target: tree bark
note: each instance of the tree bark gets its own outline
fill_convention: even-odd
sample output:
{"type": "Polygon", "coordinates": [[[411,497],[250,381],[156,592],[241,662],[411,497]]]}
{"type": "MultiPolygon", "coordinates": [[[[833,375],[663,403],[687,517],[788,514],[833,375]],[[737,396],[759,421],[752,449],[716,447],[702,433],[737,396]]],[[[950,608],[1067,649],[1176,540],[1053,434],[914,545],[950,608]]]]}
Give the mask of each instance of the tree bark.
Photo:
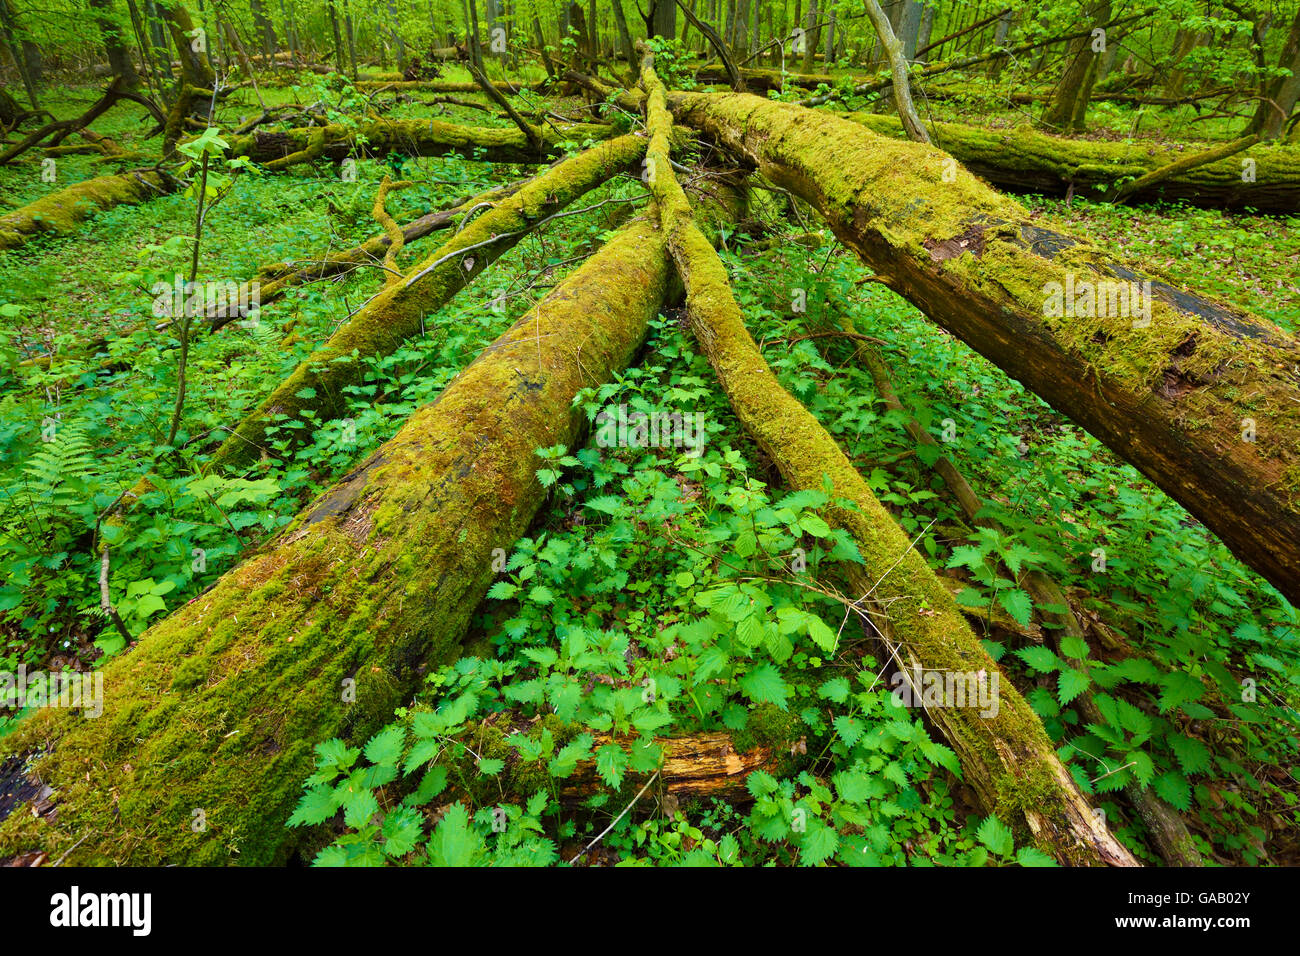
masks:
{"type": "Polygon", "coordinates": [[[904,55],[903,46],[893,32],[889,21],[881,9],[877,0],[864,0],[867,12],[889,63],[893,82],[892,86],[897,110],[909,139],[920,143],[930,143],[930,138],[915,109],[912,98],[908,76],[908,62],[904,55]]]}
{"type": "Polygon", "coordinates": [[[1300,602],[1300,341],[1267,321],[1151,279],[1074,237],[1039,226],[1020,205],[995,193],[930,146],[882,140],[849,121],[740,94],[680,94],[671,97],[677,116],[821,211],[839,238],[898,293],[1110,447],[1216,533],[1233,553],[1294,602],[1300,602]],[[1145,310],[1118,307],[1119,289],[1150,281],[1145,310]],[[1083,289],[1102,289],[1103,310],[1083,298],[1083,289]],[[1062,315],[1065,297],[1071,297],[1072,315],[1062,315]]]}
{"type": "Polygon", "coordinates": [[[664,300],[670,278],[662,238],[654,224],[640,218],[631,223],[463,371],[435,402],[416,412],[398,434],[311,506],[268,547],[222,577],[212,588],[143,634],[136,647],[105,667],[105,713],[96,721],[57,707],[40,709],[0,742],[1,785],[35,780],[53,789],[56,813],[34,814],[30,801],[20,802],[0,824],[0,860],[38,849],[76,864],[271,864],[284,862],[295,835],[284,827],[314,762],[312,743],[339,735],[363,742],[420,683],[423,667],[453,659],[471,616],[493,578],[493,549],[508,549],[529,524],[546,494],[535,477],[535,448],[574,443],[581,421],[571,405],[580,388],[598,386],[627,365],[664,300]],[[202,811],[206,826],[196,833],[195,811],[202,811]]]}

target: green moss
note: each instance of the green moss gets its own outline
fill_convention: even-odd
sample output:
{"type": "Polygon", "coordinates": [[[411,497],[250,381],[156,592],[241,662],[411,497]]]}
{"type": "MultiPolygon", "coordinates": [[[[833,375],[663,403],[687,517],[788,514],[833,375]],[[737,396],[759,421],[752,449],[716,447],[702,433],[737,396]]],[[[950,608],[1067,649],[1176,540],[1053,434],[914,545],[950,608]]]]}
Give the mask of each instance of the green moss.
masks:
{"type": "Polygon", "coordinates": [[[492,577],[491,550],[510,546],[531,520],[544,495],[535,477],[535,448],[574,441],[578,425],[570,405],[579,388],[602,383],[629,361],[665,296],[668,272],[662,239],[650,223],[634,220],[458,377],[435,404],[422,409],[364,465],[312,504],[270,547],[222,577],[210,590],[149,630],[133,650],[105,667],[105,713],[93,721],[52,709],[35,713],[0,743],[0,753],[33,757],[33,775],[54,788],[58,812],[32,827],[26,807],[16,808],[0,825],[0,857],[40,848],[55,858],[82,838],[69,863],[270,863],[285,860],[293,836],[283,827],[313,766],[312,745],[337,734],[361,741],[419,684],[421,664],[449,661],[492,577]],[[206,815],[206,830],[192,831],[195,810],[206,815]],[[355,702],[345,701],[345,681],[355,681],[355,702]],[[542,336],[554,344],[540,353],[534,344],[542,336]]]}
{"type": "Polygon", "coordinates": [[[137,203],[169,191],[168,183],[156,173],[128,173],[91,179],[60,190],[0,217],[0,250],[18,248],[34,235],[43,231],[65,236],[74,233],[79,225],[97,212],[122,204],[137,203]]]}
{"type": "Polygon", "coordinates": [[[306,359],[229,436],[214,456],[214,465],[227,466],[250,460],[263,443],[267,424],[277,415],[296,417],[309,409],[329,417],[341,410],[345,387],[357,381],[366,360],[387,355],[422,330],[424,317],[438,309],[526,235],[530,228],[636,162],[644,151],[643,141],[634,136],[625,136],[603,143],[550,169],[457,232],[401,281],[386,287],[338,329],[327,342],[306,359]],[[502,238],[486,245],[495,235],[502,238]]]}

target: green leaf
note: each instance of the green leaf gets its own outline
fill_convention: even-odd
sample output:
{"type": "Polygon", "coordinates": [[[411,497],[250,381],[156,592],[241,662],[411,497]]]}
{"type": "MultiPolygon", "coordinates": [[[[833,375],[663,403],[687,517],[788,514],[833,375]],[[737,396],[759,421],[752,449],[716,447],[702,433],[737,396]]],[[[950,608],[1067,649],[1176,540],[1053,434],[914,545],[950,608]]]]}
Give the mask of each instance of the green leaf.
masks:
{"type": "Polygon", "coordinates": [[[1073,668],[1066,667],[1061,670],[1058,681],[1058,699],[1062,705],[1068,704],[1089,688],[1091,681],[1087,674],[1073,668]]]}
{"type": "Polygon", "coordinates": [[[1089,646],[1086,641],[1080,637],[1071,635],[1066,637],[1061,640],[1061,651],[1067,657],[1078,660],[1084,660],[1089,656],[1090,650],[1089,646]]]}
{"type": "Polygon", "coordinates": [[[439,822],[430,840],[428,849],[430,865],[440,867],[464,867],[477,864],[485,849],[481,836],[470,827],[468,811],[461,803],[453,803],[439,822]]]}
{"type": "Polygon", "coordinates": [[[1033,646],[1019,649],[1014,653],[1033,669],[1040,672],[1049,673],[1064,666],[1063,662],[1048,648],[1041,646],[1033,646]]]}
{"type": "Polygon", "coordinates": [[[628,755],[621,746],[615,743],[607,743],[596,751],[596,769],[600,776],[609,787],[616,790],[620,788],[628,762],[628,755]]]}
{"type": "Polygon", "coordinates": [[[994,854],[1008,855],[1014,850],[1014,837],[1012,831],[995,816],[990,814],[980,825],[976,833],[977,838],[994,854]]]}
{"type": "Polygon", "coordinates": [[[1185,776],[1177,771],[1169,771],[1155,777],[1152,786],[1157,795],[1163,800],[1179,811],[1187,811],[1191,805],[1191,788],[1185,776]]]}
{"type": "Polygon", "coordinates": [[[1025,846],[1018,850],[1016,854],[1016,861],[1023,867],[1058,867],[1057,862],[1048,854],[1034,847],[1025,846]]]}
{"type": "Polygon", "coordinates": [[[405,731],[401,726],[391,725],[374,735],[366,745],[364,753],[367,759],[376,765],[395,766],[401,756],[405,740],[405,731]]]}
{"type": "Polygon", "coordinates": [[[839,844],[839,834],[832,828],[818,820],[809,822],[808,829],[799,843],[799,859],[801,864],[810,866],[819,864],[833,855],[839,844]]]}
{"type": "Polygon", "coordinates": [[[776,667],[770,664],[763,664],[749,671],[739,682],[740,689],[755,703],[773,703],[783,710],[787,710],[787,701],[790,691],[776,667]]]}
{"type": "Polygon", "coordinates": [[[998,592],[998,601],[1020,626],[1027,626],[1030,622],[1032,610],[1032,600],[1027,593],[1019,589],[1011,589],[998,592]]]}

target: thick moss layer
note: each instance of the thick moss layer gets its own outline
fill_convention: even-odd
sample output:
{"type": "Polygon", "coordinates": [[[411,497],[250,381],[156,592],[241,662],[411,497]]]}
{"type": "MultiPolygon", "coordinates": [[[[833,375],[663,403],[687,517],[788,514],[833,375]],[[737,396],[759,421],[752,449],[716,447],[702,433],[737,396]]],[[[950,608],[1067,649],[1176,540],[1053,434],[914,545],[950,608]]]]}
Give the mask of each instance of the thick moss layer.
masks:
{"type": "Polygon", "coordinates": [[[993,191],[935,147],[878,137],[857,124],[818,112],[743,95],[675,94],[669,100],[681,120],[703,131],[820,210],[841,240],[897,292],[1109,446],[1217,533],[1231,549],[1295,602],[1300,596],[1300,341],[1258,317],[1180,289],[1131,268],[1089,244],[1036,224],[1021,205],[993,191]],[[1150,282],[1149,323],[1124,314],[1059,314],[1049,308],[1050,288],[1086,283],[1150,282]]]}
{"type": "Polygon", "coordinates": [[[57,813],[34,822],[28,804],[17,806],[0,825],[0,859],[37,848],[56,858],[79,841],[69,864],[270,863],[284,859],[291,834],[283,826],[313,765],[312,745],[340,733],[360,740],[378,726],[417,684],[424,666],[452,658],[470,617],[489,585],[493,548],[510,548],[543,501],[534,449],[574,441],[579,424],[570,404],[578,389],[602,383],[629,361],[665,297],[669,273],[662,239],[653,223],[636,219],[461,373],[436,402],[422,409],[370,459],[309,507],[273,544],[221,578],[213,588],[147,632],[134,650],[106,666],[104,715],[93,721],[58,710],[40,710],[0,743],[0,760],[14,753],[31,762],[26,774],[53,788],[57,813]],[[195,809],[204,811],[206,830],[194,832],[195,809]],[[355,703],[344,700],[347,680],[355,681],[355,703]]]}
{"type": "MultiPolygon", "coordinates": [[[[990,129],[967,125],[941,122],[927,124],[934,142],[975,173],[999,188],[1057,195],[1072,193],[1099,200],[1118,182],[1142,177],[1191,153],[1152,143],[1128,143],[1058,137],[1026,128],[990,129]]],[[[1208,208],[1249,208],[1272,213],[1295,213],[1300,210],[1300,150],[1290,145],[1258,146],[1232,157],[1190,169],[1125,198],[1130,203],[1180,200],[1208,208]],[[1254,160],[1254,181],[1244,182],[1242,160],[1254,160]]],[[[865,113],[851,113],[843,116],[877,133],[896,138],[906,138],[898,117],[865,113]]]]}
{"type": "Polygon", "coordinates": [[[589,124],[547,126],[540,131],[548,148],[541,156],[517,127],[468,127],[436,120],[415,120],[384,120],[360,123],[354,126],[332,124],[321,127],[298,127],[283,131],[257,131],[249,135],[230,138],[230,153],[279,169],[296,162],[323,158],[337,161],[356,155],[382,156],[395,151],[408,155],[429,156],[457,155],[494,162],[526,163],[537,162],[560,153],[559,143],[608,138],[612,131],[608,126],[589,124]]]}
{"type": "Polygon", "coordinates": [[[356,382],[366,359],[387,355],[408,339],[422,332],[424,317],[437,310],[543,220],[619,172],[632,166],[643,154],[645,140],[629,135],[605,142],[555,166],[464,227],[413,270],[407,278],[386,287],[338,329],[325,344],[315,351],[237,427],[215,454],[217,464],[231,465],[254,458],[262,446],[267,424],[276,415],[298,416],[308,408],[328,416],[341,409],[345,387],[356,382]]]}
{"type": "MultiPolygon", "coordinates": [[[[864,609],[891,650],[898,668],[994,674],[999,670],[961,614],[950,593],[881,504],[833,438],[801,404],[781,386],[745,327],[743,316],[731,292],[725,267],[692,221],[684,193],[669,173],[652,181],[672,253],[687,291],[687,308],[692,327],[742,425],[776,465],[791,490],[821,490],[828,478],[836,496],[857,506],[830,508],[829,517],[853,536],[866,563],[846,567],[864,609]]],[[[999,708],[992,717],[976,707],[940,707],[927,710],[959,756],[966,779],[990,811],[999,810],[1063,862],[1132,864],[1132,856],[1096,820],[1059,759],[1039,719],[1008,680],[999,681],[999,708]]],[[[647,69],[642,78],[648,92],[648,123],[653,137],[647,154],[652,160],[665,148],[669,123],[662,86],[647,69]]]]}
{"type": "Polygon", "coordinates": [[[20,247],[33,235],[44,231],[64,236],[74,233],[79,225],[98,212],[118,205],[138,203],[170,191],[170,186],[165,178],[153,172],[130,172],[122,174],[100,177],[82,182],[53,193],[0,217],[0,251],[20,247]]]}

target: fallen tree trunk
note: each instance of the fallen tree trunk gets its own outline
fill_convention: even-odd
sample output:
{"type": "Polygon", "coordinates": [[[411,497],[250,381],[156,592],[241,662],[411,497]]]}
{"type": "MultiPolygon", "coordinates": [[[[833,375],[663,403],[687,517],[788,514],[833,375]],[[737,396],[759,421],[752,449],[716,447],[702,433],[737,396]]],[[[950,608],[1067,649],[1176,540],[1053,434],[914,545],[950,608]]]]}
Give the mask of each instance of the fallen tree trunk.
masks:
{"type": "Polygon", "coordinates": [[[492,576],[493,549],[510,547],[528,525],[544,497],[533,449],[575,441],[581,421],[571,406],[578,389],[601,384],[628,363],[663,301],[670,280],[662,239],[654,223],[634,220],[460,374],[435,402],[417,411],[396,436],[308,508],[265,549],[222,577],[211,589],[145,633],[136,647],[104,668],[104,714],[95,720],[54,708],[38,709],[0,743],[0,793],[23,787],[32,795],[9,806],[0,828],[0,860],[37,850],[73,864],[266,864],[284,861],[292,835],[284,827],[313,764],[312,744],[340,734],[363,740],[419,685],[424,666],[450,659],[492,576]]]}
{"type": "Polygon", "coordinates": [[[367,359],[388,354],[424,328],[424,318],[441,307],[488,266],[549,217],[585,193],[636,163],[643,153],[645,141],[631,134],[606,142],[553,167],[459,231],[400,282],[387,286],[351,317],[233,430],[214,455],[213,465],[231,467],[255,458],[264,448],[267,427],[281,416],[296,418],[308,409],[329,416],[343,408],[345,387],[358,381],[367,359]]]}
{"type": "MultiPolygon", "coordinates": [[[[439,93],[469,93],[480,92],[480,87],[474,82],[431,80],[363,80],[355,84],[356,89],[364,91],[389,90],[416,90],[439,93]]],[[[543,81],[533,83],[513,84],[501,81],[494,81],[495,87],[503,93],[514,94],[522,90],[538,93],[548,85],[543,81]]]]}
{"type": "Polygon", "coordinates": [[[738,94],[680,94],[669,99],[679,117],[820,210],[840,239],[890,287],[1130,462],[1219,536],[1230,549],[1294,603],[1300,601],[1300,341],[1266,321],[1151,279],[1072,236],[1042,227],[1016,202],[998,195],[931,146],[880,138],[857,124],[809,110],[738,94]]]}
{"type": "Polygon", "coordinates": [[[281,131],[258,130],[246,136],[230,138],[230,156],[245,156],[276,171],[298,163],[325,159],[338,162],[350,156],[383,156],[395,151],[410,156],[441,156],[453,154],[491,162],[536,163],[560,154],[562,142],[608,138],[612,130],[607,126],[584,124],[556,127],[547,125],[539,130],[546,148],[540,151],[532,147],[522,132],[516,128],[467,127],[435,120],[384,120],[363,123],[353,128],[334,124],[321,127],[302,127],[281,131]]]}
{"type": "MultiPolygon", "coordinates": [[[[779,384],[747,330],[729,286],[726,269],[694,224],[684,193],[673,178],[668,159],[669,118],[662,87],[647,66],[642,74],[649,96],[651,188],[658,201],[669,248],[686,288],[688,319],[741,424],[775,464],[791,490],[822,490],[828,477],[836,497],[852,501],[858,508],[830,508],[831,518],[854,537],[865,564],[844,564],[848,575],[860,595],[856,605],[869,617],[903,674],[915,667],[929,671],[995,674],[997,666],[963,618],[948,591],[887,512],[831,436],[803,406],[779,384]]],[[[1040,721],[1020,694],[1003,684],[993,716],[974,707],[940,706],[926,709],[960,759],[965,781],[974,788],[987,812],[996,812],[1005,822],[1027,828],[1036,844],[1065,864],[1137,865],[1135,860],[1098,819],[1059,760],[1040,721]]]]}
{"type": "Polygon", "coordinates": [[[40,233],[63,235],[74,233],[79,225],[96,213],[118,205],[138,203],[170,192],[174,186],[170,178],[155,171],[137,171],[100,177],[82,182],[53,193],[0,217],[0,250],[14,249],[23,245],[33,236],[40,233]]]}
{"type": "MultiPolygon", "coordinates": [[[[859,346],[858,354],[869,373],[886,408],[904,416],[904,428],[919,446],[926,446],[939,453],[930,466],[939,474],[972,525],[1002,529],[993,519],[978,517],[984,504],[971,486],[942,451],[942,446],[905,407],[895,391],[883,358],[869,347],[859,346]]],[[[1124,789],[1137,813],[1147,825],[1149,842],[1167,866],[1203,866],[1204,862],[1182,819],[1175,810],[1158,797],[1151,788],[1134,781],[1124,789]]],[[[1026,571],[1020,583],[1033,597],[1038,607],[1060,607],[1061,613],[1040,612],[1049,623],[1056,650],[1064,656],[1060,640],[1069,637],[1085,640],[1084,632],[1073,611],[1068,597],[1056,582],[1042,571],[1026,571]]],[[[1091,691],[1087,689],[1070,703],[1079,712],[1085,723],[1103,725],[1105,721],[1091,691]]]]}
{"type": "MultiPolygon", "coordinates": [[[[1163,146],[1069,139],[1024,128],[994,130],[954,123],[926,123],[934,142],[974,173],[1001,189],[1058,196],[1074,194],[1102,201],[1116,183],[1139,180],[1187,155],[1163,146]]],[[[1232,209],[1252,208],[1260,212],[1290,214],[1300,211],[1300,148],[1279,144],[1252,148],[1239,155],[1198,166],[1138,188],[1121,200],[1127,202],[1184,201],[1203,208],[1232,209]],[[1253,161],[1245,178],[1243,160],[1253,161]]],[[[853,112],[843,116],[881,135],[903,137],[902,126],[896,117],[853,112]]]]}

